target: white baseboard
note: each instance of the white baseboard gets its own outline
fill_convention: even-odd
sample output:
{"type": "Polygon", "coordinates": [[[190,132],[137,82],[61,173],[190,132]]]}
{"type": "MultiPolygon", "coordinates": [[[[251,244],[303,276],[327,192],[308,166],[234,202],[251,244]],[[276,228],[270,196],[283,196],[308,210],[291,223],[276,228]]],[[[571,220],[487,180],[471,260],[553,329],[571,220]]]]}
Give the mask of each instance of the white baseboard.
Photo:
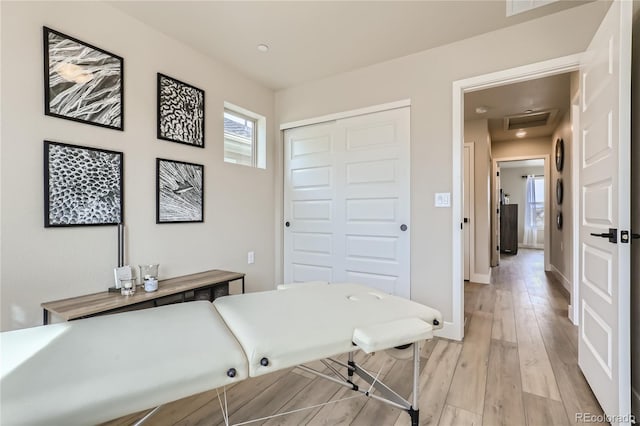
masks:
{"type": "Polygon", "coordinates": [[[488,284],[490,283],[491,273],[492,270],[490,268],[489,273],[490,274],[485,274],[471,273],[471,275],[470,279],[472,282],[484,284],[488,284]]]}
{"type": "Polygon", "coordinates": [[[551,267],[551,271],[559,280],[563,286],[568,292],[571,296],[572,292],[572,287],[571,283],[554,265],[550,265],[551,267]]]}
{"type": "Polygon", "coordinates": [[[631,403],[632,409],[631,407],[632,413],[636,418],[636,419],[640,419],[640,392],[634,388],[632,386],[631,399],[632,399],[631,403]]]}
{"type": "Polygon", "coordinates": [[[530,244],[518,243],[518,248],[531,249],[544,249],[544,244],[533,244],[535,245],[530,244]]]}
{"type": "Polygon", "coordinates": [[[442,329],[434,331],[434,335],[438,337],[452,340],[461,341],[463,336],[460,335],[454,327],[454,323],[445,321],[442,329]]]}

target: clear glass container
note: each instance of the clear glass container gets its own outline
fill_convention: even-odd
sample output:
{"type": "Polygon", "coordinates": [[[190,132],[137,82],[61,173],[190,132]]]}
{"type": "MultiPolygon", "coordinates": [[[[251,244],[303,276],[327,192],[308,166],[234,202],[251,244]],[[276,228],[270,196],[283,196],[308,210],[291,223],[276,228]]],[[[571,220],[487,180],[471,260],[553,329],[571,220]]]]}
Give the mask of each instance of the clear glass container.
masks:
{"type": "Polygon", "coordinates": [[[144,265],[139,265],[141,283],[144,283],[144,280],[151,278],[158,278],[158,272],[159,264],[146,264],[144,265]]]}
{"type": "Polygon", "coordinates": [[[135,279],[131,278],[132,279],[122,279],[120,280],[121,290],[121,294],[127,296],[129,296],[135,294],[136,285],[135,283],[135,279]]]}

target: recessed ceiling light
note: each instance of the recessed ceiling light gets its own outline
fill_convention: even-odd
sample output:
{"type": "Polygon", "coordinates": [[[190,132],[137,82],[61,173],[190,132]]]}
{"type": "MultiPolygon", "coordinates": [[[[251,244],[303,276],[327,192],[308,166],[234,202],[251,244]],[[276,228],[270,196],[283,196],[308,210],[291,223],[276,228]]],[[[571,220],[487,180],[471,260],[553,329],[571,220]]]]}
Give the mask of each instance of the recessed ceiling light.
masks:
{"type": "Polygon", "coordinates": [[[478,114],[483,114],[487,112],[488,111],[488,107],[484,106],[480,106],[475,108],[475,112],[478,114]]]}
{"type": "Polygon", "coordinates": [[[526,137],[527,132],[523,130],[518,130],[520,131],[516,132],[516,136],[520,138],[524,137],[525,135],[526,137]]]}
{"type": "Polygon", "coordinates": [[[269,50],[269,46],[265,44],[258,44],[257,46],[257,50],[261,52],[267,52],[269,50]]]}

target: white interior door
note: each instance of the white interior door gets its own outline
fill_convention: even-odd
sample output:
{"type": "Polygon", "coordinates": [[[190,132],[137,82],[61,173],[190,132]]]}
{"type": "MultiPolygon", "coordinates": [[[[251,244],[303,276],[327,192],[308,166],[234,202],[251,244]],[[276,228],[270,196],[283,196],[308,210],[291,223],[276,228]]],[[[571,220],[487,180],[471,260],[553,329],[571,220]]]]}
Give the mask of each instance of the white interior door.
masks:
{"type": "MultiPolygon", "coordinates": [[[[631,20],[632,3],[627,1],[614,1],[584,56],[581,66],[581,106],[579,153],[580,218],[579,230],[580,278],[579,365],[604,411],[611,416],[628,416],[630,412],[630,244],[621,241],[621,231],[630,229],[630,118],[631,20]],[[617,244],[593,234],[606,234],[615,229],[612,233],[617,238],[617,244]]],[[[630,418],[614,418],[612,424],[630,424],[630,418]]]]}
{"type": "Polygon", "coordinates": [[[464,281],[470,281],[470,256],[471,252],[470,239],[470,226],[471,196],[471,192],[473,189],[471,186],[471,165],[473,160],[472,153],[473,145],[470,143],[464,143],[464,163],[463,200],[463,221],[464,243],[463,276],[464,281]]]}
{"type": "Polygon", "coordinates": [[[286,282],[300,282],[314,280],[337,282],[347,281],[365,284],[389,293],[410,297],[410,198],[409,151],[410,111],[408,107],[358,116],[321,124],[292,129],[285,132],[285,197],[284,276],[286,282]]]}
{"type": "Polygon", "coordinates": [[[300,282],[316,280],[334,281],[334,248],[335,235],[341,231],[337,226],[334,209],[336,196],[335,155],[336,142],[334,136],[335,121],[287,130],[285,134],[285,144],[284,203],[285,207],[284,258],[284,282],[300,282]]]}

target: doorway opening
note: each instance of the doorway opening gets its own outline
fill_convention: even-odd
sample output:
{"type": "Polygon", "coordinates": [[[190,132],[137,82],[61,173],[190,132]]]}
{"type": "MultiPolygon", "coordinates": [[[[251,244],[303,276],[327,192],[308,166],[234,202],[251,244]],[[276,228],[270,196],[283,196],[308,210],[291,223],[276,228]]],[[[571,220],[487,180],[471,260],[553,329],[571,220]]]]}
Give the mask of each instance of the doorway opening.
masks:
{"type": "Polygon", "coordinates": [[[529,159],[509,160],[495,159],[496,167],[499,172],[499,185],[496,185],[500,207],[496,218],[499,230],[498,253],[500,258],[518,255],[518,249],[547,250],[548,240],[545,236],[548,230],[547,217],[547,182],[545,166],[546,158],[527,158],[529,159]]]}
{"type": "MultiPolygon", "coordinates": [[[[486,268],[487,284],[490,279],[492,260],[497,264],[494,258],[499,250],[498,244],[494,244],[497,239],[499,231],[491,223],[499,205],[499,199],[492,190],[495,184],[491,178],[494,159],[524,159],[533,155],[539,158],[549,154],[552,144],[549,137],[546,141],[547,149],[542,153],[536,153],[528,156],[518,152],[511,151],[505,142],[497,142],[504,144],[505,149],[498,157],[495,147],[490,141],[487,119],[485,125],[485,135],[469,137],[466,131],[469,123],[464,123],[467,112],[465,95],[485,90],[573,72],[578,70],[580,62],[580,55],[569,56],[454,82],[453,89],[453,191],[452,196],[453,204],[460,207],[452,212],[454,223],[460,223],[463,230],[463,201],[464,193],[463,146],[464,142],[475,142],[475,180],[474,185],[476,218],[471,218],[475,225],[475,243],[473,249],[476,264],[486,268]],[[484,194],[484,199],[480,201],[478,194],[484,194]]],[[[449,337],[460,339],[464,336],[464,242],[463,235],[454,226],[453,243],[453,326],[449,337]]],[[[549,199],[552,176],[546,180],[546,198],[549,199]]],[[[545,229],[550,228],[549,205],[544,209],[547,221],[545,229]]],[[[550,263],[545,259],[545,268],[550,263]]],[[[517,123],[517,116],[513,121],[517,123]]]]}

